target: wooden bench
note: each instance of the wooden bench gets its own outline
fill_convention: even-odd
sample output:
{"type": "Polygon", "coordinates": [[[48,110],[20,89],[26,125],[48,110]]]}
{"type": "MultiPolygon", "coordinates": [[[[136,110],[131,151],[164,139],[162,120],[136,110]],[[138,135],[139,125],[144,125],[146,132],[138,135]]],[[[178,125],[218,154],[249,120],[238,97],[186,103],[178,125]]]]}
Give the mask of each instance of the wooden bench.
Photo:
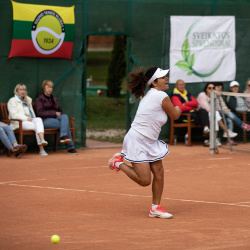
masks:
{"type": "Polygon", "coordinates": [[[192,128],[199,128],[203,127],[200,125],[196,125],[196,124],[191,122],[191,117],[190,113],[183,113],[180,115],[185,116],[186,116],[187,120],[187,122],[185,123],[178,123],[171,119],[171,124],[170,141],[170,145],[173,145],[174,139],[174,134],[175,128],[181,128],[185,127],[187,128],[188,138],[188,146],[190,146],[192,145],[191,136],[191,132],[192,128]]]}
{"type": "MultiPolygon", "coordinates": [[[[8,118],[8,114],[7,103],[0,103],[0,107],[2,118],[2,122],[7,123],[5,124],[10,124],[10,121],[18,121],[19,123],[19,128],[13,131],[15,135],[18,135],[18,142],[19,144],[23,144],[23,136],[26,135],[35,135],[35,132],[32,130],[23,130],[22,127],[22,120],[16,119],[10,119],[8,118]]],[[[58,129],[44,129],[44,133],[45,135],[49,134],[53,134],[55,135],[54,140],[54,151],[57,151],[58,142],[58,138],[60,133],[60,130],[58,129]]],[[[75,145],[75,136],[74,119],[73,117],[69,117],[70,125],[70,131],[72,135],[73,144],[75,145]]],[[[35,111],[35,103],[32,103],[32,105],[35,111]]],[[[10,154],[10,152],[8,152],[8,157],[10,154]]]]}

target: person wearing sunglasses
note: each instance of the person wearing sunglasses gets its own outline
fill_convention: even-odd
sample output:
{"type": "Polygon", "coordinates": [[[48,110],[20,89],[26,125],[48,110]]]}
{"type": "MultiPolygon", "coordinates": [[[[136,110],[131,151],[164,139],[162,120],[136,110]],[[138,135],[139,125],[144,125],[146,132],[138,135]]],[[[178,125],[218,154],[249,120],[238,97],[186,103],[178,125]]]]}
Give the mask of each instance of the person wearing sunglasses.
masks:
{"type": "MultiPolygon", "coordinates": [[[[204,91],[199,94],[197,98],[197,100],[199,104],[197,110],[201,109],[202,108],[206,110],[210,113],[210,93],[215,90],[215,86],[214,83],[210,82],[206,84],[204,88],[204,91]]],[[[221,146],[221,144],[217,137],[219,129],[219,127],[224,131],[223,136],[225,139],[227,136],[227,130],[223,122],[222,123],[222,118],[218,111],[215,112],[216,116],[215,130],[216,132],[216,146],[221,146]]],[[[229,138],[233,138],[237,136],[237,134],[230,130],[228,130],[228,132],[229,138]]],[[[209,141],[207,141],[207,142],[209,146],[209,141]]]]}
{"type": "MultiPolygon", "coordinates": [[[[244,92],[245,93],[246,93],[250,94],[250,78],[249,78],[246,83],[246,88],[244,92]]],[[[248,108],[248,112],[250,112],[250,97],[245,97],[245,102],[248,108]]]]}

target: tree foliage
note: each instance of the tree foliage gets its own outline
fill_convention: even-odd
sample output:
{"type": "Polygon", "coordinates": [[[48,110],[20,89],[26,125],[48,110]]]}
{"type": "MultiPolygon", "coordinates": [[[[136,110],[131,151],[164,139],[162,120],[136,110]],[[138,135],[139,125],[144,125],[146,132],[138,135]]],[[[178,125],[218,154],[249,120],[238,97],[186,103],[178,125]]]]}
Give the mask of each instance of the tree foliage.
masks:
{"type": "Polygon", "coordinates": [[[119,36],[115,36],[113,49],[111,55],[111,59],[108,68],[107,86],[108,90],[108,96],[117,98],[120,97],[121,85],[124,77],[126,73],[126,62],[124,48],[124,44],[122,36],[118,35],[119,36]]]}

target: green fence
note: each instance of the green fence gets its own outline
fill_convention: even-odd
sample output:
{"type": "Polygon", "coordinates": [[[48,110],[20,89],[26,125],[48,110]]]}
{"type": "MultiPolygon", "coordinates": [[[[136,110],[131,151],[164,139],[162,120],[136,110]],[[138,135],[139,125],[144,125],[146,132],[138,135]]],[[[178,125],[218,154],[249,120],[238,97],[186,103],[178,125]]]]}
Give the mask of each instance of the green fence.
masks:
{"type": "MultiPolygon", "coordinates": [[[[58,98],[65,113],[75,117],[76,131],[76,144],[85,146],[86,116],[85,110],[86,102],[86,66],[87,36],[96,34],[115,35],[121,34],[127,36],[127,69],[128,73],[135,65],[152,66],[159,66],[165,68],[169,67],[170,15],[234,15],[236,19],[236,50],[237,70],[236,79],[243,84],[249,76],[250,59],[250,20],[249,16],[250,2],[246,0],[216,0],[194,0],[190,1],[182,0],[158,0],[153,1],[145,0],[88,0],[48,0],[38,1],[43,5],[66,6],[75,5],[75,37],[72,55],[72,60],[64,59],[18,58],[7,59],[11,47],[12,31],[12,5],[10,0],[0,0],[1,9],[0,50],[0,102],[7,102],[13,94],[13,90],[16,84],[21,82],[27,85],[29,95],[34,99],[41,90],[41,84],[44,79],[50,79],[55,82],[54,93],[58,98]]],[[[129,127],[139,103],[132,97],[128,96],[127,128],[129,127]]],[[[203,89],[204,83],[194,83],[187,86],[189,91],[195,96],[203,89]]],[[[161,137],[168,137],[168,123],[162,130],[161,137]]],[[[34,4],[39,4],[34,0],[16,0],[16,2],[34,4]]],[[[174,85],[170,85],[169,94],[172,90],[174,85]]]]}

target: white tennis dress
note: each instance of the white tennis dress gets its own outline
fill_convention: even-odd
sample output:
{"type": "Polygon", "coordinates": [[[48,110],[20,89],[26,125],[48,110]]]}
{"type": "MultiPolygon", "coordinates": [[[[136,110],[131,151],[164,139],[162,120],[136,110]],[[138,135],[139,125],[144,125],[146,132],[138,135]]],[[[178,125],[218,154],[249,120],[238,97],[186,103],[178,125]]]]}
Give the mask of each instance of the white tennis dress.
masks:
{"type": "Polygon", "coordinates": [[[125,160],[136,163],[145,162],[152,162],[163,159],[169,152],[168,147],[166,143],[158,139],[162,127],[167,121],[168,117],[166,113],[162,107],[162,100],[168,96],[165,92],[159,91],[155,88],[151,88],[147,93],[141,100],[134,120],[132,124],[130,129],[124,138],[122,152],[120,153],[124,156],[125,160]]]}

